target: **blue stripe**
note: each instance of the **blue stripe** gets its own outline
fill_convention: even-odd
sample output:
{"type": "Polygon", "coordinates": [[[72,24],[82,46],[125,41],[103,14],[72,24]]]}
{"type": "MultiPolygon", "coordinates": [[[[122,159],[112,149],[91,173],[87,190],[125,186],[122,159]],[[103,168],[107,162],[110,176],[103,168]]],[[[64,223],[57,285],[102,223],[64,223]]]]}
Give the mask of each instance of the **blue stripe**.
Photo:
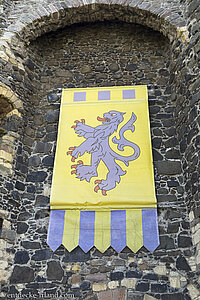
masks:
{"type": "Polygon", "coordinates": [[[81,211],[80,214],[80,224],[79,241],[79,245],[85,253],[89,251],[94,245],[94,239],[95,221],[95,212],[93,211],[81,211]]]}
{"type": "Polygon", "coordinates": [[[121,252],[126,246],[126,211],[124,210],[115,210],[111,211],[111,244],[112,248],[116,250],[117,252],[121,252]]]}
{"type": "Polygon", "coordinates": [[[47,243],[54,252],[62,243],[64,227],[65,217],[65,211],[63,210],[52,210],[50,213],[50,217],[49,226],[48,230],[47,243]]]}
{"type": "Polygon", "coordinates": [[[149,251],[153,252],[159,245],[160,244],[159,239],[158,225],[157,218],[157,210],[155,209],[143,209],[142,212],[142,217],[143,235],[143,244],[149,251]]]}

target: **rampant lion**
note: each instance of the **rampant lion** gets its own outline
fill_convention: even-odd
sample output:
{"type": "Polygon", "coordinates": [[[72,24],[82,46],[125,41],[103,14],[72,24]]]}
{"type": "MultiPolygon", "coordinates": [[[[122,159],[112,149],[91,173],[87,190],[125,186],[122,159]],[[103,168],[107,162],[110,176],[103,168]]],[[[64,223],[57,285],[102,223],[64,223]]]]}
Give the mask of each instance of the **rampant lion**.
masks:
{"type": "Polygon", "coordinates": [[[120,176],[126,175],[126,171],[123,171],[121,167],[117,164],[116,160],[121,160],[127,167],[130,161],[136,160],[140,154],[140,148],[135,144],[127,140],[124,136],[124,131],[130,130],[134,133],[135,127],[133,124],[136,120],[135,114],[133,112],[130,119],[119,131],[120,138],[113,137],[112,139],[113,143],[118,144],[117,149],[123,152],[125,146],[131,147],[135,152],[130,156],[121,156],[112,150],[109,144],[109,137],[117,130],[119,125],[124,119],[124,113],[113,110],[107,113],[104,113],[103,118],[97,117],[97,120],[102,122],[102,124],[94,128],[85,124],[85,120],[83,119],[74,121],[77,124],[72,126],[79,137],[83,137],[86,139],[83,143],[76,147],[70,147],[67,154],[72,156],[71,162],[73,162],[80,156],[87,152],[91,154],[91,165],[84,165],[80,159],[77,164],[72,166],[71,168],[76,168],[70,173],[79,175],[75,178],[89,182],[92,177],[98,176],[97,169],[100,162],[102,160],[108,169],[106,180],[95,180],[96,185],[93,191],[98,192],[99,188],[102,192],[102,195],[107,196],[106,191],[116,188],[116,183],[120,184],[120,176]]]}

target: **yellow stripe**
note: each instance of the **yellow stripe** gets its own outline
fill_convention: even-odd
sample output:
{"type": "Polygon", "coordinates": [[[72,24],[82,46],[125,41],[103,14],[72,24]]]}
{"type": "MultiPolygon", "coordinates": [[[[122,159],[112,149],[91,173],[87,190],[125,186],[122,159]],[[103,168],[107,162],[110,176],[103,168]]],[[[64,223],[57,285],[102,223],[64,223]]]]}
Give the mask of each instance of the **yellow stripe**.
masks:
{"type": "Polygon", "coordinates": [[[127,245],[132,251],[136,253],[143,245],[143,240],[142,221],[142,210],[140,209],[136,210],[127,210],[126,213],[126,227],[127,241],[127,245]]]}
{"type": "Polygon", "coordinates": [[[79,240],[79,233],[80,215],[80,211],[76,210],[66,210],[65,215],[65,221],[63,237],[63,241],[62,243],[69,252],[71,251],[78,246],[79,240]]]}
{"type": "Polygon", "coordinates": [[[95,246],[100,252],[104,253],[109,246],[110,246],[111,240],[111,212],[109,211],[95,211],[95,246]]]}

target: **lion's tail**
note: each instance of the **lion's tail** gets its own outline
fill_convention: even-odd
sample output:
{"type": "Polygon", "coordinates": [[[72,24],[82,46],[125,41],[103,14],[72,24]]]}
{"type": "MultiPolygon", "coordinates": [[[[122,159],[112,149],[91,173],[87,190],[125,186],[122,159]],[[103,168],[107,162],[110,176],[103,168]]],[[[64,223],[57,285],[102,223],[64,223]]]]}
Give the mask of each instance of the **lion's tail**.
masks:
{"type": "Polygon", "coordinates": [[[132,133],[135,131],[135,127],[133,124],[136,120],[137,119],[135,114],[133,112],[132,115],[129,121],[120,129],[119,134],[120,138],[118,140],[115,136],[112,140],[113,142],[114,143],[119,145],[117,147],[119,151],[124,151],[124,147],[131,147],[134,151],[134,153],[130,156],[122,156],[112,151],[112,154],[114,158],[122,161],[128,166],[129,165],[129,161],[132,161],[138,158],[140,154],[140,150],[139,146],[132,142],[127,140],[124,136],[124,132],[131,129],[132,133]]]}

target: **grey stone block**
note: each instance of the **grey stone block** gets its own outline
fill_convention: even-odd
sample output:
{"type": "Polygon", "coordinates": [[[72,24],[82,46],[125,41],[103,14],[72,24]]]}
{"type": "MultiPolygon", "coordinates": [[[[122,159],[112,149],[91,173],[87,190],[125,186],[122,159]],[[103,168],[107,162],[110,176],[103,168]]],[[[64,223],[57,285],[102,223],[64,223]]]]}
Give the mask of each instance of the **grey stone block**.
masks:
{"type": "Polygon", "coordinates": [[[157,169],[158,170],[158,174],[163,175],[172,175],[181,174],[182,171],[181,166],[181,162],[179,161],[157,161],[156,163],[155,161],[155,166],[157,169]]]}

